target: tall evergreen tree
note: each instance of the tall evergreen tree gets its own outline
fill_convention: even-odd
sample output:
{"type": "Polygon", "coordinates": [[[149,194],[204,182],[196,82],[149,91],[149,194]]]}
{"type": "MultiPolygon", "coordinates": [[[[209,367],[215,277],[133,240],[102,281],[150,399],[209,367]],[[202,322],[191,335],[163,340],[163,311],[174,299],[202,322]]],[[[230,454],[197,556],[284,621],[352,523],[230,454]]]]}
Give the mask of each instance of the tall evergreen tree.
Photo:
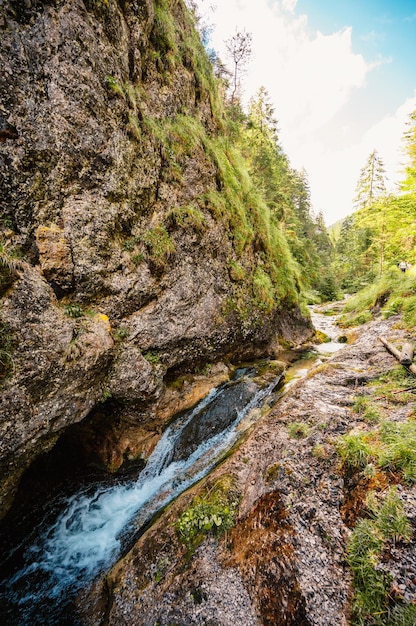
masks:
{"type": "Polygon", "coordinates": [[[361,209],[370,205],[378,198],[386,193],[385,180],[385,170],[383,162],[375,149],[370,154],[365,165],[362,169],[356,187],[356,195],[354,199],[354,209],[361,209]]]}
{"type": "Polygon", "coordinates": [[[410,115],[407,124],[407,129],[404,135],[404,148],[405,154],[408,160],[405,170],[406,176],[401,185],[402,190],[405,191],[416,192],[416,109],[410,115]]]}

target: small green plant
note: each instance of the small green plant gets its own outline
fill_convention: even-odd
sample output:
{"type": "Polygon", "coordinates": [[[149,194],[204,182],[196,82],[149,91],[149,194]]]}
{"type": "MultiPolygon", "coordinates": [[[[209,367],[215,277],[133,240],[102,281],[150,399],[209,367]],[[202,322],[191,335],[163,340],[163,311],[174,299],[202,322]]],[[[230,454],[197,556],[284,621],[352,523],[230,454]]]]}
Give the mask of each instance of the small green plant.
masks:
{"type": "Polygon", "coordinates": [[[208,376],[211,372],[212,368],[212,364],[210,363],[206,363],[202,365],[197,365],[194,370],[195,374],[197,375],[208,376]]]}
{"type": "Polygon", "coordinates": [[[315,458],[320,459],[324,459],[328,456],[324,445],[320,444],[316,444],[312,449],[311,455],[315,458]]]}
{"type": "Polygon", "coordinates": [[[149,260],[155,267],[157,269],[164,269],[169,259],[174,253],[176,250],[175,245],[165,227],[161,225],[159,225],[146,232],[143,238],[143,242],[147,248],[149,260]]]}
{"type": "Polygon", "coordinates": [[[261,267],[257,267],[253,277],[253,287],[255,303],[258,309],[266,313],[271,313],[275,305],[276,305],[274,288],[270,276],[261,267]]]}
{"type": "Polygon", "coordinates": [[[144,261],[145,257],[143,253],[138,253],[133,255],[132,254],[131,259],[132,261],[135,265],[139,265],[144,261]]]}
{"type": "Polygon", "coordinates": [[[160,355],[158,351],[156,350],[150,350],[143,354],[144,358],[150,363],[155,365],[160,363],[160,355]]]}
{"type": "Polygon", "coordinates": [[[135,114],[129,114],[128,117],[128,122],[127,129],[132,136],[133,137],[138,141],[140,141],[142,136],[141,129],[137,118],[135,114]]]}
{"type": "Polygon", "coordinates": [[[129,237],[129,238],[122,242],[122,250],[125,251],[132,252],[135,248],[139,240],[135,237],[129,237]]]}
{"type": "Polygon", "coordinates": [[[120,340],[124,340],[125,339],[129,336],[129,332],[128,328],[124,326],[121,326],[115,331],[116,339],[120,340]]]}
{"type": "Polygon", "coordinates": [[[367,421],[369,423],[375,423],[379,422],[380,418],[380,413],[379,411],[370,400],[369,398],[363,395],[357,395],[351,410],[361,416],[363,420],[367,421]]]}
{"type": "Polygon", "coordinates": [[[104,403],[112,397],[111,391],[107,388],[106,387],[103,391],[99,400],[100,403],[104,403]]]}
{"type": "Polygon", "coordinates": [[[64,309],[65,314],[70,317],[75,319],[78,318],[82,317],[84,314],[83,310],[79,304],[75,303],[70,303],[65,306],[64,309]]]}
{"type": "Polygon", "coordinates": [[[176,523],[175,528],[178,538],[186,547],[188,552],[192,552],[203,540],[208,533],[212,533],[218,537],[228,530],[233,526],[239,503],[239,497],[234,488],[231,478],[224,476],[221,480],[214,484],[210,491],[194,498],[191,504],[182,514],[176,523]]]}
{"type": "Polygon", "coordinates": [[[336,445],[337,452],[341,458],[344,465],[347,469],[357,470],[362,469],[367,465],[371,458],[372,453],[372,449],[368,441],[368,433],[349,433],[339,439],[336,445]]]}
{"type": "Polygon", "coordinates": [[[264,474],[264,479],[266,484],[268,484],[275,481],[278,477],[280,468],[281,467],[280,463],[276,463],[274,464],[269,466],[264,474]]]}
{"type": "Polygon", "coordinates": [[[105,82],[110,91],[122,97],[123,98],[125,98],[125,92],[122,85],[112,76],[108,75],[109,76],[106,76],[105,82]]]}
{"type": "Polygon", "coordinates": [[[339,318],[338,323],[340,327],[347,328],[362,325],[371,320],[373,316],[372,315],[371,311],[365,311],[354,316],[350,316],[350,317],[343,315],[339,318]]]}
{"type": "Polygon", "coordinates": [[[386,626],[392,623],[389,618],[389,599],[389,593],[391,581],[391,576],[378,567],[381,556],[387,545],[398,541],[409,542],[412,536],[411,526],[404,513],[403,505],[397,493],[397,489],[393,487],[386,493],[381,501],[374,493],[370,493],[367,499],[367,505],[371,519],[363,519],[358,522],[353,531],[347,546],[347,562],[353,574],[354,596],[352,604],[352,616],[351,625],[358,626],[371,623],[375,626],[386,626]]]}
{"type": "Polygon", "coordinates": [[[402,541],[408,543],[412,537],[412,530],[411,525],[404,512],[403,504],[398,494],[397,487],[391,487],[382,499],[379,494],[375,492],[370,492],[366,499],[366,506],[372,519],[373,519],[382,536],[384,541],[390,541],[394,543],[402,541]]]}
{"type": "Polygon", "coordinates": [[[353,471],[364,470],[370,461],[381,470],[401,476],[404,481],[410,483],[416,482],[416,421],[410,419],[402,423],[387,421],[382,422],[377,430],[358,433],[350,433],[339,438],[336,445],[337,451],[345,467],[353,471]]]}
{"type": "Polygon", "coordinates": [[[398,472],[402,475],[405,482],[412,483],[416,482],[416,420],[409,420],[403,423],[387,422],[382,423],[380,430],[380,436],[382,444],[378,451],[378,462],[381,468],[394,472],[398,472]]]}
{"type": "Polygon", "coordinates": [[[382,315],[383,319],[387,319],[392,316],[398,314],[402,309],[404,300],[402,296],[399,296],[394,298],[390,298],[387,305],[383,308],[382,315]]]}
{"type": "Polygon", "coordinates": [[[288,434],[290,438],[299,439],[303,438],[307,436],[309,432],[309,427],[307,424],[299,422],[294,422],[289,424],[287,430],[288,430],[288,434]]]}
{"type": "Polygon", "coordinates": [[[169,224],[176,225],[186,230],[193,230],[200,233],[204,232],[207,228],[207,220],[200,210],[190,205],[178,207],[171,210],[167,215],[166,219],[169,224]]]}
{"type": "Polygon", "coordinates": [[[402,604],[398,604],[392,608],[389,612],[389,617],[388,626],[414,626],[416,623],[416,604],[409,604],[406,603],[402,604]]]}
{"type": "Polygon", "coordinates": [[[237,282],[243,282],[246,278],[246,272],[243,266],[239,263],[235,261],[230,261],[228,265],[229,270],[229,274],[232,281],[237,282]]]}
{"type": "Polygon", "coordinates": [[[355,399],[352,408],[353,412],[360,414],[367,408],[368,404],[368,399],[367,397],[362,395],[358,395],[355,399]]]}
{"type": "Polygon", "coordinates": [[[22,262],[20,256],[20,251],[16,247],[11,244],[9,240],[5,241],[0,241],[0,268],[6,268],[8,271],[13,272],[20,268],[22,266],[22,262]]]}

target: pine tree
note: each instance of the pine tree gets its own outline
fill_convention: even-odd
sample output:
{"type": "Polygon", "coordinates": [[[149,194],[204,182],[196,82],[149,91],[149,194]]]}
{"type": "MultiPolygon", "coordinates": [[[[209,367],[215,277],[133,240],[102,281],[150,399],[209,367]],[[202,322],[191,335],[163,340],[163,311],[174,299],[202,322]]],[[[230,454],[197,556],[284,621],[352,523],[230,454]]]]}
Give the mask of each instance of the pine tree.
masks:
{"type": "Polygon", "coordinates": [[[408,159],[408,162],[405,169],[406,178],[404,180],[401,185],[402,190],[405,191],[416,192],[416,110],[410,114],[407,124],[407,129],[403,138],[405,146],[405,153],[408,159]]]}
{"type": "Polygon", "coordinates": [[[371,205],[373,202],[386,193],[385,180],[385,174],[384,163],[374,149],[369,156],[365,165],[362,169],[356,187],[356,195],[354,199],[354,209],[361,209],[371,205]]]}

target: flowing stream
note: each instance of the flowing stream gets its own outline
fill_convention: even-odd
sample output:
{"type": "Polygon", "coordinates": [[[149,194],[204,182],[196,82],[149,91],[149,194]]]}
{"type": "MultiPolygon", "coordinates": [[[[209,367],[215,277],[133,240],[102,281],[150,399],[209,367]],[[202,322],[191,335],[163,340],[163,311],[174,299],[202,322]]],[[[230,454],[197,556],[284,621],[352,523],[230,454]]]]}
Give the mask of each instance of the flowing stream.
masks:
{"type": "MultiPolygon", "coordinates": [[[[133,538],[160,509],[209,472],[242,435],[252,422],[250,414],[259,415],[253,409],[262,406],[278,386],[281,375],[265,386],[259,385],[255,378],[255,368],[237,370],[235,379],[216,388],[191,410],[177,417],[165,431],[138,478],[113,484],[90,485],[65,498],[55,498],[45,504],[45,517],[22,538],[8,546],[0,564],[0,615],[4,626],[77,625],[77,620],[73,608],[73,601],[82,589],[86,589],[101,572],[106,571],[131,544],[133,538]]],[[[303,376],[320,357],[316,351],[305,361],[300,360],[290,368],[295,379],[303,376]]],[[[321,354],[333,352],[342,345],[333,343],[320,348],[321,354]]],[[[314,323],[317,328],[321,321],[315,314],[314,323]]],[[[324,331],[331,336],[327,326],[324,331]]]]}
{"type": "Polygon", "coordinates": [[[50,521],[50,514],[17,545],[10,546],[8,553],[4,555],[0,570],[3,574],[0,596],[2,624],[21,626],[76,624],[75,616],[68,618],[71,602],[80,590],[88,586],[99,573],[109,568],[129,544],[129,540],[162,507],[210,471],[242,434],[239,426],[253,408],[258,407],[279,383],[280,376],[264,388],[257,385],[246,371],[242,370],[237,379],[216,388],[192,410],[178,417],[165,431],[143,470],[136,481],[84,489],[67,498],[64,502],[51,501],[46,508],[58,508],[59,512],[50,521]]]}

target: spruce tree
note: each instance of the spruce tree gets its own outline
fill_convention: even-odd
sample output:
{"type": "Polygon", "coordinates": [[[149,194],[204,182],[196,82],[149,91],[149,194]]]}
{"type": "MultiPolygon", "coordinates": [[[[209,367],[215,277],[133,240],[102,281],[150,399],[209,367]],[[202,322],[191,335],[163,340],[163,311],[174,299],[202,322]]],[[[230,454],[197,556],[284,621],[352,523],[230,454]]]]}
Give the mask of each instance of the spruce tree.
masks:
{"type": "Polygon", "coordinates": [[[370,206],[373,202],[386,193],[385,180],[385,170],[383,161],[374,149],[369,156],[365,165],[362,169],[356,187],[356,195],[354,199],[354,208],[358,210],[370,206]]]}

